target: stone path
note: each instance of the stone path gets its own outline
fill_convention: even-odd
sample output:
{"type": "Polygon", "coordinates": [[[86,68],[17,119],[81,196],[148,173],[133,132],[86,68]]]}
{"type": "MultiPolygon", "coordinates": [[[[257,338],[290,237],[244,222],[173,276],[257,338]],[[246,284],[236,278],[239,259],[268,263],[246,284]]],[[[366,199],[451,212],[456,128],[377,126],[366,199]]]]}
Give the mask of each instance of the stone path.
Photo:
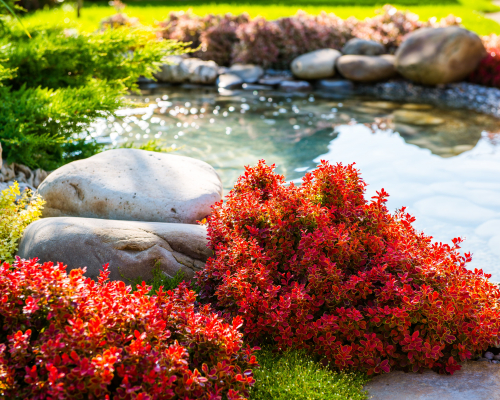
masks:
{"type": "Polygon", "coordinates": [[[494,364],[487,362],[475,362],[463,363],[462,370],[455,372],[453,376],[441,375],[431,371],[426,371],[421,374],[398,372],[377,376],[364,387],[368,390],[370,400],[496,400],[500,400],[500,364],[494,364]]]}

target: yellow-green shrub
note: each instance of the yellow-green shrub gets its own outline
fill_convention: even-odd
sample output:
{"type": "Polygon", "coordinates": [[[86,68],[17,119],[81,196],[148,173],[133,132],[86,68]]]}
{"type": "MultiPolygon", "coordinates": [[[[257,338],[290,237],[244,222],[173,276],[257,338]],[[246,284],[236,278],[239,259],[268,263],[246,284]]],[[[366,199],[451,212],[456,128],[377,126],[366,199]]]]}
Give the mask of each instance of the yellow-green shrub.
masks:
{"type": "Polygon", "coordinates": [[[30,190],[26,190],[21,194],[18,183],[14,182],[10,187],[2,191],[0,197],[0,261],[12,263],[20,239],[25,228],[32,222],[40,218],[42,208],[45,203],[42,198],[38,196],[34,196],[30,190]]]}

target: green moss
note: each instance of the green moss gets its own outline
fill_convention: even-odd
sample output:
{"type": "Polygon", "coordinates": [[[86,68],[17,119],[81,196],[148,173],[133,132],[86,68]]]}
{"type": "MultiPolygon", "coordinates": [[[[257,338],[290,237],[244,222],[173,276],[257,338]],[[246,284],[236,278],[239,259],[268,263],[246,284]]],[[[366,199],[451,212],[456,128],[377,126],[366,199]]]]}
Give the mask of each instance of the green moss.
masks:
{"type": "Polygon", "coordinates": [[[367,395],[363,388],[368,379],[363,374],[333,372],[329,369],[316,362],[303,351],[292,351],[282,354],[278,354],[266,349],[257,353],[257,357],[261,367],[254,371],[255,385],[252,389],[250,395],[250,400],[360,400],[367,399],[367,395]]]}

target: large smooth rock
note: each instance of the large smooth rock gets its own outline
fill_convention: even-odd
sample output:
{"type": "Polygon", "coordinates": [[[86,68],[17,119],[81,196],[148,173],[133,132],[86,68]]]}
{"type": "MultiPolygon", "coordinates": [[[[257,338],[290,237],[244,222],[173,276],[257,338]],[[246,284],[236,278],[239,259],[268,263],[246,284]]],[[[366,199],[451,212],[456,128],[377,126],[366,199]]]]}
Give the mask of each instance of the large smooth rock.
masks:
{"type": "Polygon", "coordinates": [[[357,82],[370,82],[383,81],[391,78],[396,75],[396,70],[394,64],[394,56],[390,55],[375,56],[353,55],[345,55],[338,58],[336,63],[337,69],[344,78],[357,82]]]}
{"type": "Polygon", "coordinates": [[[238,76],[244,83],[255,83],[264,75],[264,71],[262,67],[256,65],[250,64],[237,64],[232,65],[229,69],[228,73],[238,76]]]}
{"type": "Polygon", "coordinates": [[[336,60],[342,55],[339,51],[332,49],[322,49],[304,54],[294,59],[291,64],[292,73],[299,78],[308,80],[329,78],[335,76],[335,66],[336,60]]]}
{"type": "Polygon", "coordinates": [[[179,269],[183,271],[187,279],[192,278],[196,271],[203,269],[206,259],[212,255],[207,245],[207,233],[205,227],[199,225],[110,220],[83,218],[62,217],[41,219],[29,225],[24,233],[19,246],[18,256],[25,259],[37,257],[43,262],[52,261],[66,264],[69,270],[87,266],[87,276],[96,278],[105,263],[110,263],[110,279],[124,280],[126,282],[140,278],[146,280],[151,279],[151,272],[156,262],[159,262],[161,270],[172,278],[179,269]]]}
{"type": "Polygon", "coordinates": [[[133,149],[118,149],[103,152],[89,158],[73,162],[62,167],[51,173],[39,187],[38,191],[46,202],[43,212],[43,217],[69,216],[120,220],[187,223],[192,225],[211,213],[211,205],[222,199],[222,184],[218,175],[212,167],[205,162],[184,156],[133,149]]]}
{"type": "Polygon", "coordinates": [[[396,53],[396,61],[395,65],[399,73],[408,79],[418,83],[429,85],[444,84],[462,80],[475,70],[481,60],[486,54],[484,46],[480,38],[475,33],[459,27],[454,26],[442,28],[426,28],[420,29],[408,35],[407,39],[402,43],[396,53]]]}
{"type": "Polygon", "coordinates": [[[345,55],[363,55],[372,56],[381,55],[385,53],[386,51],[385,47],[381,44],[375,41],[357,38],[353,38],[348,41],[344,46],[341,51],[345,55]]]}
{"type": "Polygon", "coordinates": [[[371,400],[492,400],[500,400],[500,364],[494,364],[487,362],[468,362],[463,365],[461,370],[456,372],[452,375],[441,375],[429,370],[425,371],[421,374],[415,373],[394,372],[374,377],[365,387],[371,400]]]}

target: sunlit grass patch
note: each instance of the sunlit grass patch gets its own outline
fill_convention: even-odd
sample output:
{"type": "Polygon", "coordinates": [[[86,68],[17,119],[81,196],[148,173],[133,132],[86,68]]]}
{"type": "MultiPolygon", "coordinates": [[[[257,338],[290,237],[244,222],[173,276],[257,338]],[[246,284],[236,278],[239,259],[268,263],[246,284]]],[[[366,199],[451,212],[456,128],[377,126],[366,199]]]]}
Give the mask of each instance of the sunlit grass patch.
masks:
{"type": "Polygon", "coordinates": [[[311,359],[304,351],[290,351],[283,354],[278,354],[266,349],[257,353],[258,361],[261,367],[254,371],[255,385],[252,389],[250,399],[255,400],[358,400],[367,399],[367,395],[363,388],[368,379],[363,374],[334,372],[311,359]]]}

